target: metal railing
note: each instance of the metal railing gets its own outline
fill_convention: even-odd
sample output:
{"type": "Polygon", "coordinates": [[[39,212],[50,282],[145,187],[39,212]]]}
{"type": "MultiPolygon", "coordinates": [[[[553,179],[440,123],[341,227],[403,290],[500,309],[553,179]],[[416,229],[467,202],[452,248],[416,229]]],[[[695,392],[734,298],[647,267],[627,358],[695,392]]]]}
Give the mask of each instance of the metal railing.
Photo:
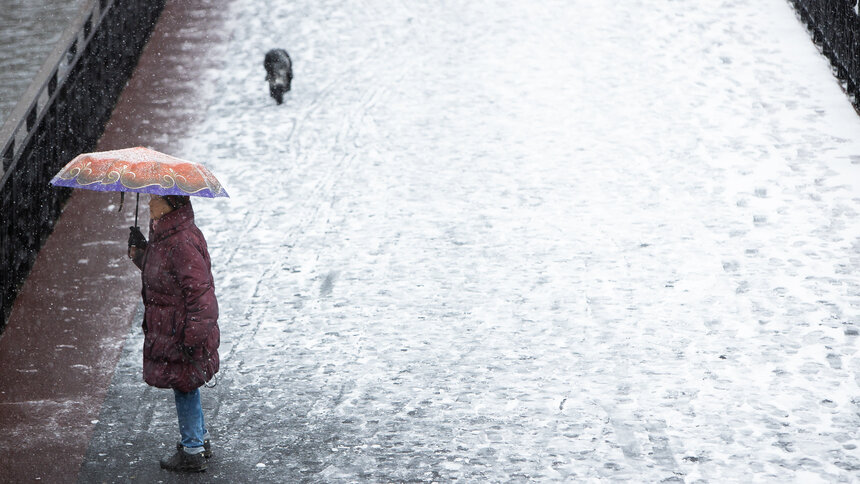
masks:
{"type": "Polygon", "coordinates": [[[165,4],[165,0],[90,0],[63,34],[57,45],[0,130],[0,332],[4,327],[16,295],[70,193],[70,189],[49,186],[49,181],[58,170],[79,153],[92,150],[102,133],[118,97],[134,69],[140,54],[165,4]]]}
{"type": "Polygon", "coordinates": [[[857,0],[789,0],[812,34],[813,40],[832,64],[835,74],[842,84],[856,110],[860,111],[860,12],[857,0]]]}

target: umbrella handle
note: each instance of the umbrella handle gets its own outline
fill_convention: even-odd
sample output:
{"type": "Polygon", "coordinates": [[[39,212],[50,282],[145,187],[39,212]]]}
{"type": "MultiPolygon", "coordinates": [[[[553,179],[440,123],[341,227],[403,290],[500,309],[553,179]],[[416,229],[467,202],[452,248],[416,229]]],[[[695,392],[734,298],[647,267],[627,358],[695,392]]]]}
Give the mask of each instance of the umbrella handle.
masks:
{"type": "Polygon", "coordinates": [[[138,215],[139,197],[140,193],[136,193],[136,197],[135,214],[135,221],[134,225],[137,226],[138,224],[138,215]]]}

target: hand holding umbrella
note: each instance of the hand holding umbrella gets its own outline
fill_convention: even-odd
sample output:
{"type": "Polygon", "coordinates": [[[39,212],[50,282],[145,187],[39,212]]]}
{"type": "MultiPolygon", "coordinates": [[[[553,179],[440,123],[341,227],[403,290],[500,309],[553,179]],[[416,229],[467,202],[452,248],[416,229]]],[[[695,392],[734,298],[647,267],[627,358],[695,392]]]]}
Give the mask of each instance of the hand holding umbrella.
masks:
{"type": "Polygon", "coordinates": [[[141,250],[145,250],[147,246],[147,241],[141,231],[137,225],[130,227],[130,233],[128,243],[129,253],[129,257],[133,259],[135,258],[136,252],[137,249],[141,250]]]}

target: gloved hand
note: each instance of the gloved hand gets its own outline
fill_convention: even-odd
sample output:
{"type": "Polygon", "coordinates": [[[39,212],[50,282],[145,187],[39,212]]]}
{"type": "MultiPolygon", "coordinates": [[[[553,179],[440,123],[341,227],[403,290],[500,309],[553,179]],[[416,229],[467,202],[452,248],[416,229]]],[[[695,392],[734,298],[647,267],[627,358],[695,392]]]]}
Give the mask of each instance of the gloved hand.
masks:
{"type": "Polygon", "coordinates": [[[147,247],[147,243],[146,239],[141,232],[139,227],[133,225],[130,229],[130,233],[128,241],[128,247],[136,247],[140,249],[144,249],[147,247]]]}
{"type": "Polygon", "coordinates": [[[192,359],[194,358],[194,347],[182,345],[182,349],[185,354],[192,359]]]}

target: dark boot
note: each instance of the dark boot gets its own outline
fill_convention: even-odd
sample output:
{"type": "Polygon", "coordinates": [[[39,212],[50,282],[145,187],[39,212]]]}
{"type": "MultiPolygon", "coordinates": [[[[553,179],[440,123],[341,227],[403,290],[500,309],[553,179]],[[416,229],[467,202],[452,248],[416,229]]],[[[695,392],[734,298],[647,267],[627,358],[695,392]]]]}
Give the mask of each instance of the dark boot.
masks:
{"type": "MultiPolygon", "coordinates": [[[[210,439],[206,438],[208,439],[204,439],[204,443],[203,448],[204,446],[203,456],[207,459],[211,458],[212,456],[211,444],[210,439]]],[[[178,451],[183,449],[181,442],[177,442],[176,447],[178,451]]]]}
{"type": "Polygon", "coordinates": [[[202,452],[197,454],[190,454],[181,449],[177,449],[175,454],[168,458],[161,459],[160,464],[162,468],[172,471],[179,472],[204,472],[207,468],[207,463],[202,452]]]}

